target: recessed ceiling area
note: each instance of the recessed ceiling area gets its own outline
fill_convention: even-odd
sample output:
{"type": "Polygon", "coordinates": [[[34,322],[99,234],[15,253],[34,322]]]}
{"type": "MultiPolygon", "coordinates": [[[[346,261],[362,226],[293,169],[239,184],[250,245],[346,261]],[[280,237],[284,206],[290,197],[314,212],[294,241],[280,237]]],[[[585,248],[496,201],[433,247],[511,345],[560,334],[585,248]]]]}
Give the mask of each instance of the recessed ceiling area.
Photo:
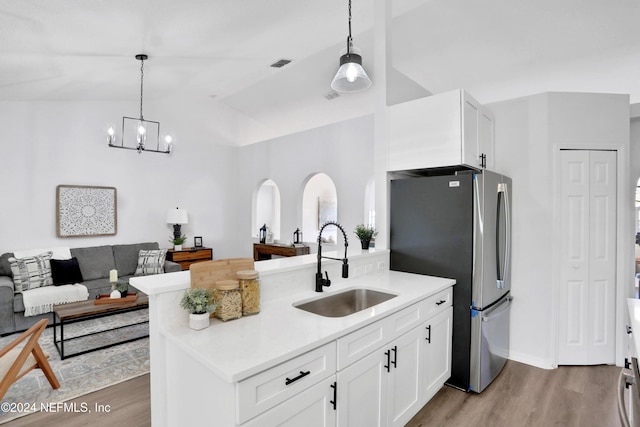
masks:
{"type": "MultiPolygon", "coordinates": [[[[126,0],[2,0],[0,6],[0,99],[4,101],[135,101],[139,95],[139,65],[133,57],[140,52],[150,55],[145,64],[145,105],[177,99],[200,110],[197,117],[209,116],[230,143],[242,145],[372,113],[375,90],[379,90],[374,65],[374,5],[383,0],[353,0],[352,20],[354,44],[362,50],[363,64],[374,84],[369,91],[329,98],[331,80],[338,67],[340,49],[345,46],[347,31],[347,0],[243,2],[228,0],[138,0],[133,2],[126,0]],[[280,69],[269,66],[281,58],[293,61],[280,69]]],[[[600,0],[537,0],[533,2],[502,0],[471,2],[467,0],[393,0],[387,89],[389,103],[464,87],[483,104],[545,91],[568,91],[629,93],[633,102],[640,102],[640,27],[636,22],[640,12],[640,2],[600,0]]]]}

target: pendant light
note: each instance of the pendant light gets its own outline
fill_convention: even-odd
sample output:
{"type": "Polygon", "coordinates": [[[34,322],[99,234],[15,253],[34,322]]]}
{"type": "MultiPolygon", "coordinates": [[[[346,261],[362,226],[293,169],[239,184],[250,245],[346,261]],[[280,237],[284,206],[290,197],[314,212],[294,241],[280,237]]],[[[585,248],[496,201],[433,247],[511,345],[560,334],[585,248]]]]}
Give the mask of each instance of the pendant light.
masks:
{"type": "Polygon", "coordinates": [[[110,125],[107,131],[107,139],[109,147],[136,150],[140,155],[143,151],[170,154],[172,150],[173,142],[173,135],[167,134],[164,139],[164,147],[160,148],[160,122],[145,120],[143,114],[144,74],[144,61],[148,59],[148,55],[144,54],[139,54],[134,57],[140,61],[140,114],[138,118],[127,117],[123,117],[122,128],[122,135],[121,144],[116,144],[117,140],[114,127],[110,125]]]}
{"type": "Polygon", "coordinates": [[[331,83],[332,89],[339,92],[358,92],[368,89],[371,85],[371,80],[362,66],[362,59],[359,49],[353,47],[351,31],[351,0],[348,1],[348,28],[347,47],[341,51],[340,66],[336,74],[331,83]]]}

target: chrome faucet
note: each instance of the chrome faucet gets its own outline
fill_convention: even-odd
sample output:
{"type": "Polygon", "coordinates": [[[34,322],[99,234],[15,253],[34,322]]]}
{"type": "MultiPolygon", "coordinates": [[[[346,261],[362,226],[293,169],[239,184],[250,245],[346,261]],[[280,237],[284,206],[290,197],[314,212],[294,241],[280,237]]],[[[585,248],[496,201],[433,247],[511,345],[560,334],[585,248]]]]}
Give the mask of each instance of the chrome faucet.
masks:
{"type": "Polygon", "coordinates": [[[321,259],[324,258],[342,261],[342,278],[348,278],[348,264],[347,253],[348,241],[346,233],[341,225],[333,221],[327,221],[320,229],[318,239],[317,262],[317,267],[315,291],[318,292],[323,292],[323,286],[330,286],[331,282],[328,276],[328,272],[325,271],[326,278],[323,278],[321,264],[321,259]],[[322,233],[325,227],[330,225],[335,225],[342,232],[344,239],[344,246],[345,250],[344,259],[322,256],[322,233]]]}

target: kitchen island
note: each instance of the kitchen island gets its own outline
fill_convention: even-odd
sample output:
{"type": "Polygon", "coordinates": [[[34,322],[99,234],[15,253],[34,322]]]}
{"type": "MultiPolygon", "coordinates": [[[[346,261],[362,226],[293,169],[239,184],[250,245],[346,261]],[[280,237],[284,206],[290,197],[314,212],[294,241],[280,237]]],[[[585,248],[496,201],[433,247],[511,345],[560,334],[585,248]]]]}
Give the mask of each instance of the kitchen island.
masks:
{"type": "MultiPolygon", "coordinates": [[[[293,417],[298,410],[304,419],[318,418],[319,425],[356,425],[353,420],[359,419],[357,396],[365,396],[372,391],[374,396],[383,396],[377,404],[365,400],[366,408],[381,425],[406,423],[447,380],[450,367],[451,317],[451,288],[455,280],[388,271],[388,250],[348,254],[353,278],[339,279],[339,263],[326,263],[333,284],[323,293],[313,292],[315,255],[255,263],[262,282],[262,306],[259,314],[227,322],[212,319],[211,326],[205,330],[193,331],[188,326],[188,315],[178,304],[184,290],[190,286],[188,271],[133,279],[131,284],[150,296],[150,325],[152,422],[154,426],[191,425],[202,421],[206,412],[211,425],[271,425],[293,417]],[[348,316],[335,318],[324,317],[298,309],[293,304],[340,292],[351,288],[366,288],[397,295],[387,301],[348,316]],[[398,405],[387,402],[385,393],[401,383],[400,377],[402,373],[415,383],[414,396],[408,396],[398,405]],[[417,350],[428,341],[438,343],[439,362],[417,372],[430,352],[417,350]],[[434,319],[442,324],[442,328],[431,323],[434,319]],[[358,370],[372,375],[358,375],[358,370]],[[372,386],[384,388],[371,391],[372,386]]],[[[412,390],[411,384],[402,384],[401,390],[412,390]]],[[[388,392],[393,401],[398,393],[388,392]]],[[[375,425],[363,419],[361,425],[375,425]]]]}

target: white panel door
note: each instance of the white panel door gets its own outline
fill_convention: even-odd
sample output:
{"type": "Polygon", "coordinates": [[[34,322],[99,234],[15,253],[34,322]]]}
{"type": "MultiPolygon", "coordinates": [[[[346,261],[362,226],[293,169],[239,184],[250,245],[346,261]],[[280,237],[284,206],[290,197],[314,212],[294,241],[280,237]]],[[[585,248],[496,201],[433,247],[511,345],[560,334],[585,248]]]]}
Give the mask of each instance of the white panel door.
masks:
{"type": "Polygon", "coordinates": [[[560,178],[561,198],[559,326],[558,365],[577,365],[610,364],[615,362],[615,307],[616,223],[616,151],[560,150],[561,171],[560,178]]]}

